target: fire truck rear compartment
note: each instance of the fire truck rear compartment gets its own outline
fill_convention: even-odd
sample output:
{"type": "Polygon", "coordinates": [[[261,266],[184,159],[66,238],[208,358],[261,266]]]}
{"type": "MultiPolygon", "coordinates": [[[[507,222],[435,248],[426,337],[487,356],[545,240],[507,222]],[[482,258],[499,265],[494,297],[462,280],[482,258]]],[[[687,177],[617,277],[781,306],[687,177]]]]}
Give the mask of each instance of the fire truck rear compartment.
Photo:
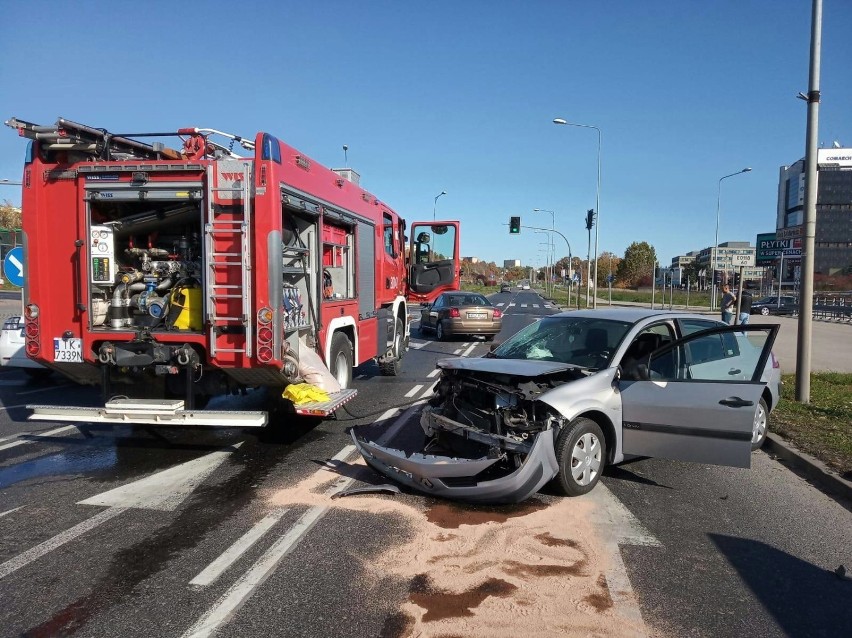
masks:
{"type": "Polygon", "coordinates": [[[111,201],[94,192],[89,201],[89,240],[87,250],[90,321],[92,331],[126,331],[131,330],[199,332],[203,329],[202,260],[202,214],[200,201],[151,201],[143,199],[144,192],[139,192],[135,201],[111,201]]]}

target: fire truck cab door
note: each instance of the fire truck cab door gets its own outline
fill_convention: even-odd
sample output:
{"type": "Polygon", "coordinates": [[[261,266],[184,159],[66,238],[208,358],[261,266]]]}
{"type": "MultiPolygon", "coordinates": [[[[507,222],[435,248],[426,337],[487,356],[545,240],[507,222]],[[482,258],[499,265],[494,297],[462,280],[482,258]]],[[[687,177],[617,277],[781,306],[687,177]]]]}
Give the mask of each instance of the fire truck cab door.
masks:
{"type": "Polygon", "coordinates": [[[455,221],[431,222],[414,222],[409,231],[410,244],[409,255],[409,300],[428,304],[435,300],[442,291],[458,289],[460,282],[459,231],[459,222],[455,221]]]}

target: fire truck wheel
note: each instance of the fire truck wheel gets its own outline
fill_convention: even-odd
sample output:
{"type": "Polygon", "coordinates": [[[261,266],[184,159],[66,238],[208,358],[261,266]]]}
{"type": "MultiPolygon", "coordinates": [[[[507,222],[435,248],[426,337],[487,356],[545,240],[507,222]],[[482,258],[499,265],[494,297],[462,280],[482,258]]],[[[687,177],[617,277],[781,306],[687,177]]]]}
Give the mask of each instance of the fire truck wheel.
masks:
{"type": "Polygon", "coordinates": [[[404,336],[404,326],[401,320],[397,318],[395,324],[395,332],[393,344],[393,360],[379,364],[380,371],[383,376],[396,376],[400,374],[401,370],[401,360],[404,350],[403,342],[404,336]]]}
{"type": "Polygon", "coordinates": [[[330,371],[342,388],[347,388],[351,387],[352,378],[353,356],[352,344],[342,332],[338,332],[333,335],[331,344],[330,357],[330,371]]]}

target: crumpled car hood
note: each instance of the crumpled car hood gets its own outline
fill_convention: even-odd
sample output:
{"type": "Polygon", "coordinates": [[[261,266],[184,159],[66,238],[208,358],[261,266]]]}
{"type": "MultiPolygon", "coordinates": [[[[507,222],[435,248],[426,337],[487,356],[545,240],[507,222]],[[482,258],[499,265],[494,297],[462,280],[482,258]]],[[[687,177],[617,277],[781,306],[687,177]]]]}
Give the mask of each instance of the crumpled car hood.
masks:
{"type": "Polygon", "coordinates": [[[459,358],[440,359],[437,363],[437,367],[446,370],[460,370],[528,377],[533,377],[561,372],[570,369],[578,368],[578,366],[558,362],[515,359],[483,358],[459,358]]]}

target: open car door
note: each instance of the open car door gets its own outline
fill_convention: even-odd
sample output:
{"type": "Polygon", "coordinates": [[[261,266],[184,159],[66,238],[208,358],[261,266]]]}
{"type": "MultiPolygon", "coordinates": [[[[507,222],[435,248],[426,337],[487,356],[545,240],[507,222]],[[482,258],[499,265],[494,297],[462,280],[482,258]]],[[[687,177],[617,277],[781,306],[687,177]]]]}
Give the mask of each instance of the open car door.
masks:
{"type": "Polygon", "coordinates": [[[434,221],[432,222],[414,222],[409,231],[410,235],[408,297],[411,302],[428,303],[434,301],[442,291],[458,289],[460,284],[459,229],[459,221],[434,221]]]}
{"type": "Polygon", "coordinates": [[[765,383],[761,380],[779,325],[746,325],[721,327],[695,333],[655,351],[648,356],[647,369],[640,368],[640,381],[624,379],[619,380],[622,401],[623,449],[625,454],[748,468],[751,460],[752,426],[765,383]]]}

